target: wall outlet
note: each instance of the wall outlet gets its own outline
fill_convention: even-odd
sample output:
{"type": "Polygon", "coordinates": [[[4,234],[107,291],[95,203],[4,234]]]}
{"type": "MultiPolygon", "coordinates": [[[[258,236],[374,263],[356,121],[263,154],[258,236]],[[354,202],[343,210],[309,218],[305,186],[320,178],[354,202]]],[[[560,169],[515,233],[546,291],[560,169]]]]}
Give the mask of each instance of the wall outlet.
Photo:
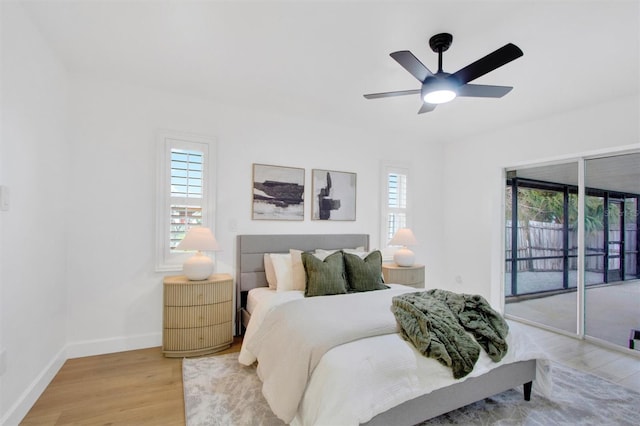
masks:
{"type": "Polygon", "coordinates": [[[6,354],[6,350],[1,350],[0,353],[0,376],[2,376],[6,371],[6,366],[7,368],[6,362],[6,358],[7,358],[6,354]]]}
{"type": "Polygon", "coordinates": [[[454,279],[456,283],[456,284],[461,285],[463,284],[463,280],[461,276],[460,275],[456,275],[454,279]]]}

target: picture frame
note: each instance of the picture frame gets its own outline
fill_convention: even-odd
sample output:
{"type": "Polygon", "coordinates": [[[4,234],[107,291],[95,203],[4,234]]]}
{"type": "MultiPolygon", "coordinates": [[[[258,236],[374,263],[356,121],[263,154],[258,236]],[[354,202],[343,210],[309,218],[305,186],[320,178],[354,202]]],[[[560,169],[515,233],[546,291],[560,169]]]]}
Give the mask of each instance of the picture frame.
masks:
{"type": "Polygon", "coordinates": [[[252,178],[252,220],[295,220],[300,221],[304,220],[304,203],[305,169],[301,168],[289,167],[254,163],[252,178]]]}
{"type": "Polygon", "coordinates": [[[356,203],[357,177],[356,173],[319,169],[312,169],[312,220],[356,221],[356,203]]]}

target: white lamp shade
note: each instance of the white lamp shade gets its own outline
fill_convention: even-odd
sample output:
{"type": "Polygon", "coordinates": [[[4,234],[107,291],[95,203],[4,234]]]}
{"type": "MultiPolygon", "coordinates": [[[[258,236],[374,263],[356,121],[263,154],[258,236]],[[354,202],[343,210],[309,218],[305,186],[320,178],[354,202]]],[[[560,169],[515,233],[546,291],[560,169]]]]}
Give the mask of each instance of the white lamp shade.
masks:
{"type": "Polygon", "coordinates": [[[194,250],[198,252],[183,263],[183,274],[190,280],[206,280],[213,272],[214,264],[211,258],[201,253],[201,251],[216,251],[220,250],[217,242],[210,229],[205,227],[195,227],[190,229],[186,235],[176,248],[178,250],[190,251],[194,250]]]}
{"type": "Polygon", "coordinates": [[[220,250],[217,242],[213,234],[209,228],[203,227],[192,227],[188,232],[181,242],[177,245],[176,249],[179,250],[190,251],[194,250],[203,251],[216,251],[220,250]]]}
{"type": "Polygon", "coordinates": [[[408,246],[417,245],[418,243],[412,231],[408,228],[402,228],[397,231],[393,237],[389,242],[389,245],[396,246],[408,246]]]}

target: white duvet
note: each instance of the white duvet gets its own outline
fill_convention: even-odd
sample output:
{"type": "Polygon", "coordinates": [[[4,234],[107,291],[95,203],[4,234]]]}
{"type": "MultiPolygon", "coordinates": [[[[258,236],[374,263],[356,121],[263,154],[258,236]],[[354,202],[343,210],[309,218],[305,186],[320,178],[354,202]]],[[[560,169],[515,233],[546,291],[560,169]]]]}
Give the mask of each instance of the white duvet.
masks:
{"type": "MultiPolygon", "coordinates": [[[[295,425],[357,425],[371,420],[374,416],[406,401],[471,377],[479,376],[502,364],[531,359],[546,359],[544,353],[521,332],[518,323],[510,322],[510,332],[508,336],[509,351],[502,361],[495,363],[482,351],[474,369],[469,375],[459,381],[453,379],[451,370],[434,360],[423,356],[409,343],[403,340],[398,333],[393,333],[364,338],[336,346],[326,352],[319,360],[306,384],[306,388],[292,419],[283,401],[292,397],[290,383],[301,379],[292,377],[293,370],[281,369],[280,373],[262,371],[264,366],[295,362],[290,356],[295,353],[285,348],[280,354],[281,360],[272,358],[279,352],[271,351],[270,360],[259,362],[258,372],[262,380],[266,373],[271,384],[263,387],[263,393],[275,414],[282,419],[295,425]]],[[[249,349],[263,335],[260,329],[265,323],[265,318],[279,306],[294,300],[305,299],[302,292],[293,291],[279,293],[255,309],[247,329],[239,357],[241,364],[250,365],[258,359],[249,349]]],[[[546,395],[550,387],[545,363],[539,362],[535,386],[546,395]]],[[[391,284],[392,289],[373,292],[388,294],[390,308],[392,295],[416,289],[391,284]]],[[[290,321],[305,321],[304,317],[290,319],[290,321]]],[[[325,296],[334,300],[344,296],[325,296]]],[[[259,342],[265,346],[269,342],[259,342]]]]}

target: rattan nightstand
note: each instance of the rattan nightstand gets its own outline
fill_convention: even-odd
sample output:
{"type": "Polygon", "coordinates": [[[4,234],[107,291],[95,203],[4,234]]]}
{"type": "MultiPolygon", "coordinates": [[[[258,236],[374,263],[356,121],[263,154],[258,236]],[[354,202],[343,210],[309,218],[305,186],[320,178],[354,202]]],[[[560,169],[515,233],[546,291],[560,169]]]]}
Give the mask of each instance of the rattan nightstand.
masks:
{"type": "Polygon", "coordinates": [[[382,265],[382,271],[384,279],[386,283],[396,283],[418,288],[425,288],[425,266],[417,264],[407,267],[402,267],[392,263],[386,263],[382,265]]]}
{"type": "Polygon", "coordinates": [[[199,281],[190,281],[184,276],[168,276],[164,278],[163,285],[164,301],[163,324],[163,345],[162,350],[165,356],[172,357],[198,356],[215,352],[228,348],[233,340],[232,325],[233,281],[231,276],[227,274],[213,274],[208,279],[199,281]]]}

